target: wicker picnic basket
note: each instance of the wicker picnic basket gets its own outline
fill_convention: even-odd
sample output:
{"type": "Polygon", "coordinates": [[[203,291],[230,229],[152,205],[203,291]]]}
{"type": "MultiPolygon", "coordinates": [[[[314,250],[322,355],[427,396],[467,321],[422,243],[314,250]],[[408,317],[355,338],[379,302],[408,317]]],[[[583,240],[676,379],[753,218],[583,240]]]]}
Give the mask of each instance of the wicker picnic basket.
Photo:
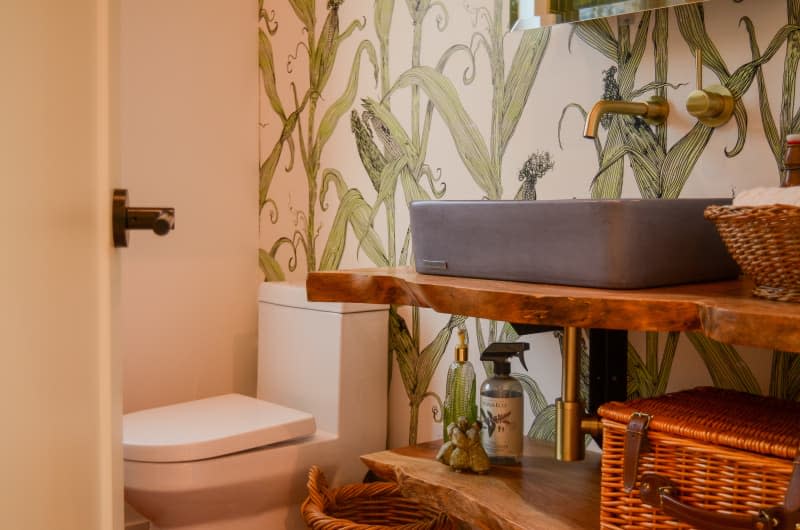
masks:
{"type": "Polygon", "coordinates": [[[730,254],[745,274],[751,277],[756,285],[752,293],[756,296],[777,301],[800,302],[800,207],[779,204],[766,206],[742,206],[716,205],[708,206],[704,212],[705,218],[715,223],[717,229],[730,254]]]}
{"type": "Polygon", "coordinates": [[[706,530],[795,530],[800,528],[800,403],[711,388],[699,388],[654,398],[604,404],[599,410],[603,425],[603,445],[601,491],[601,528],[607,530],[635,529],[706,530]]]}
{"type": "Polygon", "coordinates": [[[301,507],[301,513],[307,525],[314,530],[455,530],[456,526],[446,514],[402,496],[396,484],[389,482],[378,482],[362,484],[352,484],[330,489],[323,473],[318,466],[312,466],[308,475],[308,496],[301,507]]]}

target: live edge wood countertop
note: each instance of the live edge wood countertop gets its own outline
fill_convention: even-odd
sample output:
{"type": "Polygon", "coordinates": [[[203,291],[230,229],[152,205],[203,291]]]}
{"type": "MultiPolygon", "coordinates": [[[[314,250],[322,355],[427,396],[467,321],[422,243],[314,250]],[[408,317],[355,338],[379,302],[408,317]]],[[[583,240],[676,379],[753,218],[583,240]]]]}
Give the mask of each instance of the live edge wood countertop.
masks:
{"type": "Polygon", "coordinates": [[[698,331],[720,342],[761,347],[794,352],[800,351],[800,304],[768,301],[753,297],[750,293],[752,283],[742,280],[631,290],[600,289],[418,274],[410,268],[373,268],[309,273],[307,280],[308,300],[397,304],[431,308],[444,314],[457,314],[518,323],[614,329],[668,331],[698,331]]]}

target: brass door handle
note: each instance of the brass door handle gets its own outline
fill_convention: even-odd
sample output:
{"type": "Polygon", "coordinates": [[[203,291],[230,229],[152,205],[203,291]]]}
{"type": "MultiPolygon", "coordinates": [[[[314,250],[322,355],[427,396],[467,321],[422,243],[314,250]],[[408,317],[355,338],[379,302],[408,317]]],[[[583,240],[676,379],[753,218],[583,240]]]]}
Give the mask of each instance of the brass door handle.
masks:
{"type": "Polygon", "coordinates": [[[128,247],[127,231],[136,229],[152,230],[155,234],[163,236],[175,228],[175,212],[173,207],[128,207],[128,192],[124,189],[114,189],[112,204],[112,227],[114,247],[128,247]]]}

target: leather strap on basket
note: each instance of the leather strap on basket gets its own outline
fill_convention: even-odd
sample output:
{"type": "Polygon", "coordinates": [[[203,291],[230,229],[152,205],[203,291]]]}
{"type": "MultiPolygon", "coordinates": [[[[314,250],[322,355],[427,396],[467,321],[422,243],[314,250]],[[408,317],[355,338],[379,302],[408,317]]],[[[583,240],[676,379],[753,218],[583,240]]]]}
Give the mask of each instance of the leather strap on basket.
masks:
{"type": "Polygon", "coordinates": [[[637,412],[631,416],[627,426],[624,449],[623,472],[623,488],[625,493],[629,493],[634,489],[637,478],[638,470],[639,457],[642,451],[646,449],[647,437],[647,431],[651,418],[648,414],[637,412]]]}
{"type": "MultiPolygon", "coordinates": [[[[758,515],[748,516],[734,516],[692,507],[678,500],[678,490],[667,477],[654,473],[644,473],[641,479],[640,490],[640,496],[643,502],[660,509],[667,515],[700,530],[797,530],[800,526],[800,511],[787,509],[787,507],[778,507],[762,510],[758,515]]],[[[796,460],[793,477],[791,482],[796,485],[800,467],[796,460]]]]}
{"type": "Polygon", "coordinates": [[[789,512],[800,512],[800,449],[799,447],[794,460],[794,466],[792,475],[785,495],[784,508],[789,512]]]}

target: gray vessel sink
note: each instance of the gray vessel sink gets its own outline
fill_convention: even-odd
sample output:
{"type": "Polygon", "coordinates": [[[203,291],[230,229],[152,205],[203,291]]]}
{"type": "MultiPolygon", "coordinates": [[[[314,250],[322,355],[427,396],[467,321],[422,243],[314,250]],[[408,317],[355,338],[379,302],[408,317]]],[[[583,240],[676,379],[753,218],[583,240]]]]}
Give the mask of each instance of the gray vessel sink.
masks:
{"type": "Polygon", "coordinates": [[[730,204],[730,199],[687,199],[550,200],[528,201],[416,201],[411,203],[410,216],[415,267],[419,273],[592,287],[630,289],[737,278],[739,270],[722,243],[714,225],[702,217],[705,207],[712,204],[730,204]]]}

